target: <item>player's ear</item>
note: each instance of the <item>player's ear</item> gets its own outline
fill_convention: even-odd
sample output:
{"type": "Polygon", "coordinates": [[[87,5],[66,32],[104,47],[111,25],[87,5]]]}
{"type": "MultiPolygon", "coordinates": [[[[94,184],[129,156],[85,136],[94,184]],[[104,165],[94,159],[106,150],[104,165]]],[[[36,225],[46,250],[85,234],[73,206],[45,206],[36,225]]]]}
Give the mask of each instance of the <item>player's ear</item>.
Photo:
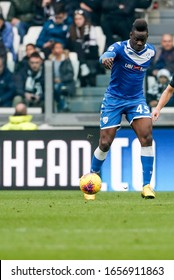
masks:
{"type": "Polygon", "coordinates": [[[131,37],[133,33],[131,31],[129,35],[131,37]]]}

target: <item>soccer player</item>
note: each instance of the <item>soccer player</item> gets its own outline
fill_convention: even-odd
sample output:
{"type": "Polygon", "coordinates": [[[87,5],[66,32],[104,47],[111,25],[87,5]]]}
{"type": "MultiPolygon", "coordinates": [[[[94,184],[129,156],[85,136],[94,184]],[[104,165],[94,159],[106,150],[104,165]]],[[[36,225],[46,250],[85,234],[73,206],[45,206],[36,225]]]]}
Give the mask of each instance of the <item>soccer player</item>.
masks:
{"type": "Polygon", "coordinates": [[[100,134],[99,145],[95,151],[92,159],[91,172],[100,173],[101,166],[106,158],[111,145],[115,137],[117,129],[121,126],[122,115],[125,114],[127,120],[135,132],[141,144],[141,158],[143,173],[143,188],[141,194],[142,197],[151,199],[155,198],[155,194],[150,185],[152,175],[154,158],[152,146],[152,121],[150,111],[143,94],[143,81],[145,74],[145,72],[150,64],[152,58],[155,54],[155,50],[153,46],[146,43],[148,36],[148,27],[146,21],[143,19],[138,19],[133,23],[129,40],[115,43],[109,47],[107,51],[100,57],[100,61],[106,69],[111,69],[111,77],[109,85],[106,90],[101,108],[100,129],[100,134]]]}
{"type": "Polygon", "coordinates": [[[152,113],[152,120],[155,121],[159,118],[160,112],[162,108],[166,105],[172,96],[174,92],[174,74],[172,78],[172,79],[166,88],[163,92],[159,100],[157,105],[154,109],[152,113]]]}

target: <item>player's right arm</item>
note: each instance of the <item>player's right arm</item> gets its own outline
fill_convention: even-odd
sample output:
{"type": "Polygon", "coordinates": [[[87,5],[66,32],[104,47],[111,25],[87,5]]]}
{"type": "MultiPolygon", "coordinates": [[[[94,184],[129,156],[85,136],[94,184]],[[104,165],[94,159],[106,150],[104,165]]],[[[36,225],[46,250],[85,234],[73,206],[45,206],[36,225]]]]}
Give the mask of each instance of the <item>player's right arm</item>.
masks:
{"type": "Polygon", "coordinates": [[[107,69],[111,69],[110,70],[112,69],[113,62],[116,55],[117,54],[113,51],[114,49],[114,47],[112,46],[110,46],[107,51],[102,54],[99,59],[100,63],[104,65],[103,66],[107,69]]]}
{"type": "Polygon", "coordinates": [[[152,120],[155,121],[157,120],[160,114],[161,109],[166,105],[172,96],[174,92],[174,87],[173,87],[169,84],[165,90],[163,92],[157,105],[153,111],[152,114],[152,120]]]}

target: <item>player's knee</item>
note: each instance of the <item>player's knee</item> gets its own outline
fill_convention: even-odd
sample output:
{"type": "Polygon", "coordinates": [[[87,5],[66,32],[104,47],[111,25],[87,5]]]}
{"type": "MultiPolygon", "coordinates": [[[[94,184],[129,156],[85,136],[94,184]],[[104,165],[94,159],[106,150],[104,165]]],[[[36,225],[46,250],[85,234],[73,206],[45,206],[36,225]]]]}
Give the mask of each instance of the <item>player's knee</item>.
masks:
{"type": "Polygon", "coordinates": [[[148,134],[143,136],[142,136],[140,140],[142,146],[151,146],[152,144],[152,135],[150,134],[151,135],[148,134]]]}
{"type": "Polygon", "coordinates": [[[111,144],[108,140],[107,142],[106,139],[105,140],[101,140],[100,143],[100,149],[104,152],[105,152],[109,151],[111,144]]]}

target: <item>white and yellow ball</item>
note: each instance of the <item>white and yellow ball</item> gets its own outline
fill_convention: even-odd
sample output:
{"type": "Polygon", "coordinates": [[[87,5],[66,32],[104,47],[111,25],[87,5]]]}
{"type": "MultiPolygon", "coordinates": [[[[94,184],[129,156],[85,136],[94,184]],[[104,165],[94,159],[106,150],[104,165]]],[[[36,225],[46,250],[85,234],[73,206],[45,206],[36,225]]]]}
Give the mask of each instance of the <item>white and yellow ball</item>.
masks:
{"type": "Polygon", "coordinates": [[[80,179],[80,187],[81,191],[87,194],[94,194],[100,191],[102,184],[101,178],[100,178],[98,174],[94,173],[90,173],[83,175],[80,179]]]}

